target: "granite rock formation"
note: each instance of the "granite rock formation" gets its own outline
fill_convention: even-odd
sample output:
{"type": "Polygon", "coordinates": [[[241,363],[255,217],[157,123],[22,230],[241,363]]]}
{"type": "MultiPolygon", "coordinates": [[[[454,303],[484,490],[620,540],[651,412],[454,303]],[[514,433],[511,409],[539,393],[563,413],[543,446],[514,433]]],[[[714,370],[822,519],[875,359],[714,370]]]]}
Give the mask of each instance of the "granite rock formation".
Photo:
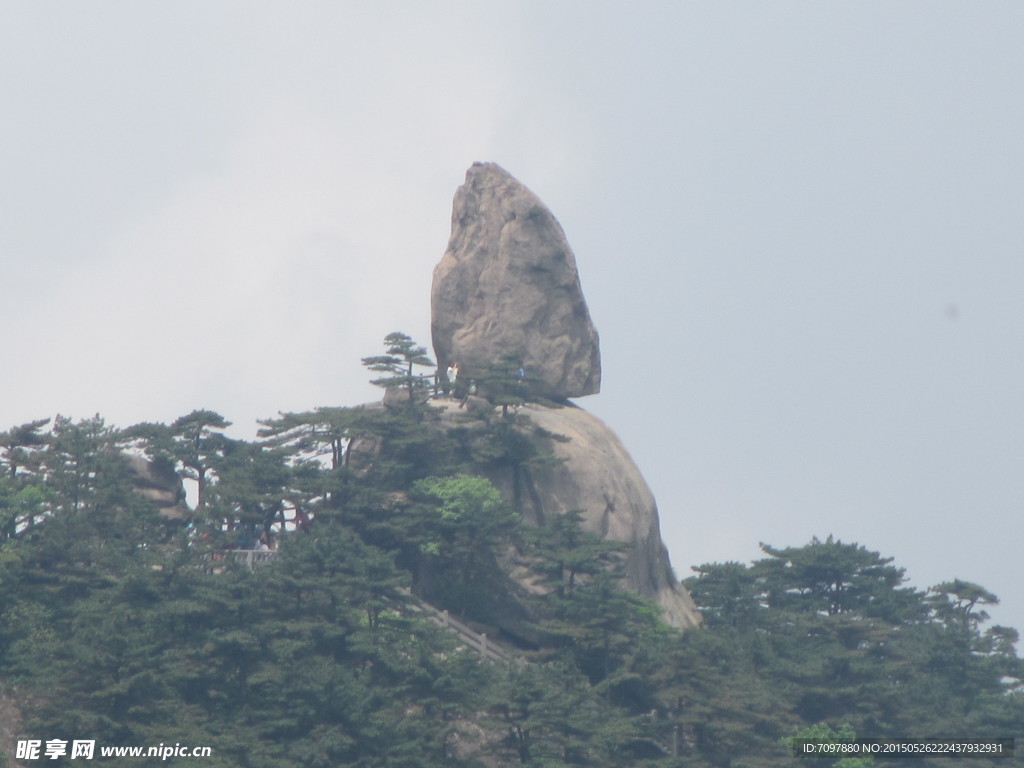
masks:
{"type": "Polygon", "coordinates": [[[519,479],[522,489],[510,489],[525,519],[540,524],[553,515],[582,509],[584,528],[605,538],[630,543],[625,566],[625,587],[660,604],[665,622],[681,628],[700,624],[699,613],[689,594],[676,579],[661,535],[658,512],[654,496],[639,469],[616,434],[596,416],[578,407],[555,408],[528,406],[520,412],[541,430],[571,439],[567,441],[542,439],[542,448],[561,461],[524,470],[519,479]]]}
{"type": "MultiPolygon", "coordinates": [[[[600,356],[597,335],[582,295],[574,257],[559,224],[539,199],[498,165],[474,163],[454,198],[451,239],[440,263],[435,267],[432,294],[432,336],[440,374],[445,378],[446,366],[458,363],[458,380],[510,354],[518,354],[529,381],[528,402],[513,419],[525,433],[532,433],[540,451],[561,460],[547,465],[523,466],[513,471],[479,467],[530,523],[541,524],[555,514],[581,511],[585,528],[608,539],[630,544],[625,585],[662,606],[665,621],[680,628],[700,624],[700,615],[685,588],[675,579],[661,536],[656,502],[640,471],[614,432],[596,417],[577,407],[549,407],[535,402],[539,399],[561,400],[600,391],[600,356]],[[545,434],[561,435],[569,440],[553,440],[545,434]]],[[[462,409],[451,399],[434,399],[442,425],[489,418],[479,407],[462,409]]]]}
{"type": "Polygon", "coordinates": [[[167,518],[181,520],[188,519],[192,513],[185,503],[186,496],[182,481],[171,464],[151,461],[141,456],[126,453],[123,458],[130,472],[135,490],[150,501],[157,509],[160,515],[167,518]]]}
{"type": "Polygon", "coordinates": [[[503,169],[494,163],[476,163],[467,171],[465,184],[456,191],[452,217],[452,231],[447,250],[434,272],[432,292],[432,339],[443,379],[448,365],[459,364],[459,377],[473,378],[474,372],[505,357],[514,357],[522,367],[534,393],[552,400],[598,393],[601,375],[598,337],[582,294],[574,256],[560,225],[540,199],[503,169]]]}
{"type": "MultiPolygon", "coordinates": [[[[616,434],[598,418],[578,406],[550,407],[533,403],[523,406],[513,420],[522,435],[529,435],[541,453],[552,456],[558,461],[512,468],[481,465],[474,472],[487,477],[529,524],[541,525],[557,515],[580,510],[584,529],[610,540],[630,544],[625,563],[624,586],[658,603],[665,623],[682,628],[698,625],[702,620],[687,590],[675,579],[666,548],[661,538],[659,518],[655,499],[641,472],[616,434]]],[[[467,414],[454,400],[438,399],[431,402],[438,411],[439,427],[478,428],[485,418],[502,418],[492,406],[487,414],[467,414]]],[[[510,574],[526,584],[530,575],[524,570],[510,574]]]]}

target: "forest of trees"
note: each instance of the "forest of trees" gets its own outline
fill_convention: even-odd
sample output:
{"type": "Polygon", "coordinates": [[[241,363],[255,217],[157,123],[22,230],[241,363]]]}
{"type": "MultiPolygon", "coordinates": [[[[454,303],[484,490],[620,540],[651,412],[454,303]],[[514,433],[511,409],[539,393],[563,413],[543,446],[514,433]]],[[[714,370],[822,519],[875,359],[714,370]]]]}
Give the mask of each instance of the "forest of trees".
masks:
{"type": "MultiPolygon", "coordinates": [[[[704,563],[685,583],[704,615],[704,627],[680,632],[660,622],[657,608],[619,586],[623,547],[583,532],[578,514],[561,515],[542,528],[526,526],[475,468],[549,461],[495,386],[495,411],[483,424],[442,430],[431,427],[426,352],[401,333],[386,337],[386,354],[363,359],[381,386],[401,392],[393,407],[327,407],[269,418],[254,441],[231,438],[225,416],[201,409],[173,421],[115,428],[101,418],[41,420],[0,432],[0,698],[20,712],[20,739],[91,739],[106,745],[207,744],[213,752],[202,764],[236,768],[494,766],[722,766],[833,765],[835,760],[795,760],[786,739],[822,730],[866,737],[1017,737],[1024,722],[1024,665],[1016,654],[1017,631],[989,624],[985,608],[998,599],[979,585],[954,579],[923,592],[906,586],[904,571],[875,550],[830,538],[782,548],[762,545],[764,557],[752,563],[704,563]],[[410,608],[420,600],[482,625],[495,625],[514,600],[525,630],[503,638],[524,660],[520,665],[492,664],[460,648],[453,637],[410,608]],[[186,517],[162,515],[140,489],[126,455],[140,456],[180,477],[192,490],[186,517]],[[262,539],[276,547],[270,563],[253,569],[229,555],[262,539]],[[537,589],[528,592],[508,578],[508,553],[531,570],[537,589]]],[[[16,765],[10,746],[0,743],[0,767],[16,765]]]]}

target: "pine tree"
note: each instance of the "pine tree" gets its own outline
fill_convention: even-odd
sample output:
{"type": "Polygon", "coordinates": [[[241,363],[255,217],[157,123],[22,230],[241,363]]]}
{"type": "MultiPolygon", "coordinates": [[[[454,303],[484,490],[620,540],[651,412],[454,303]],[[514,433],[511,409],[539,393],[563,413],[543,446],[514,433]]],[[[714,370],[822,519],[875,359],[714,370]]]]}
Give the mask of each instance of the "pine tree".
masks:
{"type": "Polygon", "coordinates": [[[47,444],[48,436],[41,433],[41,429],[51,422],[49,418],[26,423],[12,428],[6,432],[0,433],[0,462],[6,465],[6,471],[11,480],[16,480],[20,470],[31,470],[35,464],[34,455],[47,444]]]}
{"type": "Polygon", "coordinates": [[[891,566],[892,560],[856,544],[845,544],[830,536],[824,541],[814,538],[806,546],[775,549],[765,543],[760,546],[769,557],[757,562],[754,567],[756,577],[764,579],[767,586],[766,601],[769,606],[825,613],[831,615],[854,612],[864,616],[876,616],[892,621],[904,620],[908,611],[916,612],[915,619],[922,616],[921,596],[915,590],[899,587],[905,581],[904,570],[891,566]]]}
{"type": "Polygon", "coordinates": [[[413,403],[421,393],[425,396],[433,381],[425,375],[413,372],[415,367],[432,367],[436,364],[430,359],[425,348],[417,345],[407,334],[395,332],[387,335],[384,340],[386,353],[382,355],[363,358],[362,363],[370,370],[385,375],[372,380],[372,383],[385,389],[400,388],[407,392],[409,402],[413,403]]]}
{"type": "Polygon", "coordinates": [[[416,511],[422,552],[427,559],[439,563],[434,568],[433,584],[429,588],[441,602],[464,616],[472,604],[479,611],[489,604],[487,594],[499,591],[505,579],[497,560],[519,530],[520,520],[489,481],[484,478],[461,475],[450,477],[432,477],[416,482],[412,488],[412,496],[421,503],[416,511]]]}

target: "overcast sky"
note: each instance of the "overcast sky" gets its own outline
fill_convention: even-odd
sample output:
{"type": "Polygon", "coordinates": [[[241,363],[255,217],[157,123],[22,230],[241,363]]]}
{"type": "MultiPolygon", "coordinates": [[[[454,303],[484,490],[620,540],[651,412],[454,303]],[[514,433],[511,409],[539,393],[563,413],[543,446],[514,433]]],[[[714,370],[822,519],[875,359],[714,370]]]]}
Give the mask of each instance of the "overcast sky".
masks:
{"type": "Polygon", "coordinates": [[[497,161],[547,202],[567,233],[603,346],[604,391],[579,401],[620,433],[658,498],[664,537],[681,578],[697,563],[757,558],[759,541],[785,547],[832,534],[895,558],[919,588],[957,577],[978,582],[1003,598],[995,620],[1024,629],[1024,4],[1009,2],[483,2],[7,2],[0,27],[0,298],[10,349],[0,370],[0,429],[58,413],[80,418],[99,413],[115,425],[171,420],[198,407],[218,410],[251,438],[258,418],[325,405],[352,405],[379,397],[358,360],[380,351],[383,335],[398,329],[429,345],[429,280],[449,236],[452,196],[473,160],[497,161]]]}

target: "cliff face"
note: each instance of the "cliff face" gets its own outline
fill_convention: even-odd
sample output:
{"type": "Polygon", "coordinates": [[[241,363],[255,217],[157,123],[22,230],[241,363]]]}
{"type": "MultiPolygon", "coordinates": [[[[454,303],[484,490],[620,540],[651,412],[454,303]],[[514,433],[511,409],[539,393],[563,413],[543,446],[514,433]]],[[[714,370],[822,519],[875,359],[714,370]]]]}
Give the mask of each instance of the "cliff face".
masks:
{"type": "MultiPolygon", "coordinates": [[[[470,168],[454,199],[451,237],[445,254],[435,269],[432,293],[432,336],[442,378],[457,364],[458,383],[509,355],[517,358],[527,399],[538,397],[563,400],[600,391],[600,355],[597,335],[582,294],[574,256],[556,219],[537,197],[498,165],[477,163],[470,168]]],[[[626,586],[662,605],[666,622],[682,628],[698,624],[701,619],[688,593],[674,578],[661,536],[655,499],[638,468],[614,432],[597,418],[578,407],[551,408],[529,403],[520,413],[542,430],[570,438],[567,442],[541,438],[540,449],[562,460],[547,466],[524,468],[514,475],[493,474],[490,478],[529,522],[540,524],[557,513],[581,511],[586,530],[633,545],[627,560],[626,586]]],[[[434,401],[447,418],[457,418],[451,401],[434,401]]],[[[490,406],[477,400],[475,408],[490,406]]]]}
{"type": "MultiPolygon", "coordinates": [[[[572,406],[558,408],[529,403],[521,408],[515,419],[522,434],[531,436],[540,452],[554,457],[557,461],[511,469],[480,466],[475,471],[489,479],[529,524],[541,525],[557,515],[580,510],[584,529],[609,540],[630,544],[625,561],[625,586],[661,606],[665,623],[682,628],[696,626],[702,621],[692,598],[674,576],[667,551],[661,539],[658,513],[654,496],[622,442],[604,422],[583,409],[572,406]],[[550,433],[560,438],[542,437],[536,434],[550,433]]],[[[440,426],[482,427],[453,400],[438,399],[431,402],[438,412],[440,426]]]]}
{"type": "Polygon", "coordinates": [[[567,441],[544,440],[545,446],[561,462],[524,470],[522,480],[525,486],[514,495],[525,518],[540,523],[553,514],[582,510],[585,529],[607,539],[631,543],[626,563],[625,585],[639,594],[660,604],[665,622],[681,628],[700,624],[700,616],[689,594],[675,578],[666,548],[661,539],[658,511],[654,497],[639,469],[616,434],[597,417],[580,408],[568,407],[554,409],[536,405],[520,411],[544,431],[571,438],[567,441]]]}

